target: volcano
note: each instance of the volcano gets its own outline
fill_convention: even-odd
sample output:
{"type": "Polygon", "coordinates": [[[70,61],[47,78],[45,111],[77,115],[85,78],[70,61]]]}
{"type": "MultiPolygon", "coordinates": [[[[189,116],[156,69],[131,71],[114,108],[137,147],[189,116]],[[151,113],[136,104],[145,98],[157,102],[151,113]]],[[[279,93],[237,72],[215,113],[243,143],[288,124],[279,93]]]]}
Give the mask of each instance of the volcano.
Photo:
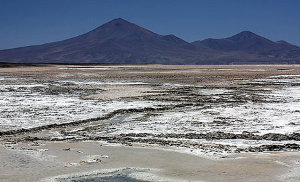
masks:
{"type": "Polygon", "coordinates": [[[185,61],[191,61],[192,57],[200,56],[201,51],[205,55],[212,50],[204,48],[199,48],[173,35],[162,36],[152,32],[132,23],[120,18],[111,21],[85,34],[66,40],[41,45],[25,47],[0,51],[0,60],[6,62],[41,63],[151,63],[174,64],[179,64],[185,61]]]}
{"type": "Polygon", "coordinates": [[[76,64],[101,63],[140,64],[251,64],[296,63],[300,63],[300,48],[296,46],[283,41],[274,42],[266,38],[260,36],[248,31],[244,31],[231,37],[220,39],[208,39],[201,41],[197,41],[190,43],[183,40],[173,35],[160,35],[125,20],[121,18],[117,18],[91,31],[73,38],[68,39],[61,41],[39,45],[3,50],[0,51],[0,62],[17,63],[72,63],[76,64]]]}

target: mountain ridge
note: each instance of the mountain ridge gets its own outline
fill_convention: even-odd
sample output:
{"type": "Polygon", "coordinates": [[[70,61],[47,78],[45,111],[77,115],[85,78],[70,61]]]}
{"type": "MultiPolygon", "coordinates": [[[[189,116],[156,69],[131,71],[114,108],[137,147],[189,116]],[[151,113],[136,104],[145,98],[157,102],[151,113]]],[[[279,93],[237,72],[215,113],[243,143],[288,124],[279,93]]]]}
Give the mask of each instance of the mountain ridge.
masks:
{"type": "Polygon", "coordinates": [[[285,41],[274,42],[268,39],[249,31],[244,31],[230,37],[219,39],[207,39],[190,43],[183,40],[174,35],[160,35],[121,18],[116,18],[88,32],[75,37],[59,41],[38,45],[2,50],[0,50],[0,62],[25,63],[112,63],[149,64],[153,63],[164,64],[255,64],[260,63],[264,64],[293,63],[300,63],[300,48],[285,41]]]}
{"type": "MultiPolygon", "coordinates": [[[[195,41],[191,43],[197,46],[201,46],[211,48],[215,50],[222,51],[236,51],[240,50],[252,52],[250,51],[261,51],[274,49],[278,49],[283,48],[279,46],[278,42],[274,42],[266,38],[249,31],[243,31],[230,37],[219,39],[213,39],[211,38],[200,41],[195,41]]],[[[294,48],[300,48],[296,46],[284,41],[285,42],[284,44],[290,46],[295,46],[294,48]]],[[[282,41],[281,41],[280,45],[284,45],[282,41]]]]}

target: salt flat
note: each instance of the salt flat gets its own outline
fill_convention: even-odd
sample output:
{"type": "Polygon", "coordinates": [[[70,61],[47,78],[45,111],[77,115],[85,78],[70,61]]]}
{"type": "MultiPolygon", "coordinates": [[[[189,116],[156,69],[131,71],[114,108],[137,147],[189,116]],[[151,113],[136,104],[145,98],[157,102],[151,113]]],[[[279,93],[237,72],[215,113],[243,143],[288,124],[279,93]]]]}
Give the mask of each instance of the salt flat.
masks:
{"type": "MultiPolygon", "coordinates": [[[[273,181],[290,181],[299,179],[295,173],[298,169],[297,157],[300,149],[300,65],[250,65],[228,66],[203,66],[123,65],[78,66],[51,65],[42,67],[24,67],[0,68],[0,139],[3,151],[10,151],[26,156],[31,160],[35,153],[48,159],[52,157],[51,150],[57,149],[55,156],[63,156],[63,145],[74,147],[67,142],[76,142],[79,146],[82,141],[102,142],[113,150],[114,145],[127,146],[134,153],[142,148],[149,153],[152,149],[164,151],[163,155],[171,154],[175,151],[181,154],[184,159],[191,155],[202,160],[223,161],[230,158],[230,163],[237,161],[240,157],[248,159],[265,154],[272,158],[271,166],[275,164],[282,167],[274,168],[275,172],[263,172],[259,181],[264,181],[271,173],[275,174],[273,181]],[[35,150],[34,146],[26,147],[33,142],[42,144],[36,147],[47,150],[35,150]],[[280,157],[275,153],[280,151],[280,157]],[[56,141],[63,142],[57,145],[56,141]],[[293,156],[285,158],[281,156],[293,156]]],[[[167,172],[161,172],[159,176],[163,176],[162,180],[178,180],[215,181],[216,179],[204,177],[202,171],[195,172],[195,178],[191,179],[187,177],[190,173],[189,169],[180,170],[180,163],[171,165],[176,165],[178,174],[182,174],[181,179],[167,172]]],[[[159,167],[160,161],[154,168],[150,163],[140,166],[136,161],[131,163],[122,158],[119,165],[101,167],[102,160],[90,163],[90,170],[125,167],[152,168],[165,171],[167,166],[159,167]]],[[[238,181],[244,175],[246,181],[251,181],[251,177],[237,172],[236,174],[220,174],[220,178],[225,177],[227,181],[238,181]]],[[[70,161],[66,168],[74,168],[63,172],[63,174],[75,173],[85,169],[85,165],[81,165],[77,162],[70,161]]],[[[85,142],[81,147],[88,148],[94,146],[85,142]]],[[[58,163],[54,169],[62,165],[60,159],[55,159],[58,163]]],[[[62,174],[49,172],[49,177],[62,174]]],[[[41,175],[35,175],[34,180],[42,179],[41,175]]],[[[39,163],[34,158],[33,166],[39,163]]],[[[158,181],[158,177],[153,177],[152,181],[158,181]]],[[[92,149],[93,155],[97,155],[96,150],[92,149]]],[[[8,162],[5,158],[1,158],[4,163],[8,162]]],[[[215,174],[212,168],[208,173],[215,174]]],[[[4,179],[16,179],[11,176],[4,179]]],[[[10,170],[7,174],[14,175],[10,170]]],[[[232,165],[232,170],[238,169],[232,165]]],[[[9,152],[2,152],[8,156],[9,152]]],[[[1,170],[6,168],[4,164],[1,170]]],[[[264,158],[265,163],[269,160],[264,158]]],[[[43,173],[48,173],[46,169],[43,173]]]]}

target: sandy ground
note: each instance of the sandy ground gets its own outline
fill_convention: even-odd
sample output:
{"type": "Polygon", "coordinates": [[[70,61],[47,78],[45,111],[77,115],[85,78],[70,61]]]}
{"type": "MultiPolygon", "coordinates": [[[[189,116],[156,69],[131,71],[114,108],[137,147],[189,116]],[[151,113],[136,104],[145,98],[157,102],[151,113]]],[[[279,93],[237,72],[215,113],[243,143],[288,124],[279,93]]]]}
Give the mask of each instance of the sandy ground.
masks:
{"type": "Polygon", "coordinates": [[[71,78],[85,80],[86,76],[89,79],[116,80],[124,80],[159,83],[173,82],[185,84],[199,84],[231,86],[243,79],[261,78],[265,78],[271,75],[289,75],[300,74],[300,65],[218,65],[142,65],[114,65],[92,66],[50,65],[52,66],[30,67],[0,68],[0,75],[16,76],[29,78],[50,79],[58,79],[62,80],[71,78]]]}
{"type": "MultiPolygon", "coordinates": [[[[188,181],[203,181],[212,182],[216,181],[229,182],[242,182],[255,181],[264,182],[291,181],[283,178],[290,172],[292,172],[295,165],[294,161],[300,158],[299,153],[295,152],[286,153],[282,152],[275,153],[258,153],[233,155],[228,158],[214,160],[197,156],[167,150],[118,146],[107,146],[100,142],[77,142],[73,143],[53,142],[43,142],[38,146],[31,146],[29,142],[16,145],[13,149],[2,147],[0,149],[1,156],[0,157],[0,181],[20,181],[24,182],[29,181],[37,181],[46,180],[59,175],[68,174],[80,173],[98,170],[120,168],[136,168],[157,169],[154,172],[149,171],[149,175],[153,175],[157,181],[188,181]]],[[[294,181],[300,180],[298,176],[294,181]]]]}
{"type": "Polygon", "coordinates": [[[9,149],[1,147],[1,162],[0,169],[1,173],[0,178],[1,181],[38,181],[51,177],[64,174],[80,172],[84,172],[114,168],[152,168],[162,170],[155,174],[159,179],[167,181],[221,181],[225,182],[240,181],[274,181],[280,181],[280,176],[292,169],[294,165],[293,161],[299,157],[299,153],[286,153],[258,154],[243,154],[237,155],[232,158],[213,160],[196,156],[181,153],[155,149],[118,146],[106,146],[96,142],[60,143],[47,142],[39,146],[30,146],[26,143],[13,147],[16,149],[9,149]],[[100,158],[101,161],[86,161],[84,160],[95,156],[100,158]]]}
{"type": "Polygon", "coordinates": [[[148,95],[153,95],[153,93],[148,93],[150,92],[156,91],[146,86],[141,86],[137,87],[122,85],[106,85],[101,87],[102,91],[102,92],[98,94],[94,94],[83,97],[85,99],[92,99],[111,100],[119,99],[121,98],[136,97],[148,95]]]}

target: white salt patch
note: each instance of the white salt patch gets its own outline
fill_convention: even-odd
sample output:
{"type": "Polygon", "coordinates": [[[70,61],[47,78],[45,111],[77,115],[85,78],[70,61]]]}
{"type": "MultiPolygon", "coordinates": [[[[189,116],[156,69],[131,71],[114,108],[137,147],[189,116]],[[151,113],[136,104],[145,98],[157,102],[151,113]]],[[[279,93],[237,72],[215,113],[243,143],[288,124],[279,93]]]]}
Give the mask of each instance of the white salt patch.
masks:
{"type": "Polygon", "coordinates": [[[80,78],[84,77],[87,77],[96,76],[96,74],[86,73],[71,73],[73,74],[69,73],[64,73],[57,75],[57,77],[64,78],[71,77],[75,77],[73,76],[78,77],[82,77],[80,78]]]}
{"type": "MultiPolygon", "coordinates": [[[[211,141],[212,143],[225,145],[236,146],[240,148],[257,147],[264,145],[280,145],[293,143],[294,144],[300,144],[300,141],[295,141],[291,140],[287,141],[279,141],[261,140],[251,140],[235,139],[233,140],[228,139],[224,140],[213,140],[211,141]]],[[[205,141],[202,142],[205,143],[205,141]]]]}
{"type": "Polygon", "coordinates": [[[177,84],[169,83],[165,83],[163,84],[162,85],[162,86],[167,87],[181,87],[186,86],[188,85],[177,84]]]}
{"type": "Polygon", "coordinates": [[[38,86],[46,86],[41,84],[37,84],[33,85],[15,85],[3,86],[8,88],[12,88],[16,91],[2,91],[0,97],[0,129],[5,130],[25,128],[29,128],[56,123],[64,123],[87,119],[96,117],[100,117],[115,110],[124,109],[155,107],[156,104],[161,104],[161,103],[150,101],[121,101],[103,102],[96,100],[83,100],[78,97],[80,96],[72,95],[44,95],[38,92],[33,92],[30,88],[38,86]],[[28,89],[20,89],[25,86],[28,89]]]}
{"type": "Polygon", "coordinates": [[[25,78],[17,78],[6,76],[2,76],[1,78],[0,76],[0,81],[4,81],[13,80],[20,80],[25,78]]]}
{"type": "Polygon", "coordinates": [[[70,67],[68,68],[61,68],[59,69],[65,70],[69,70],[73,69],[78,70],[110,70],[115,68],[105,67],[70,67]]]}
{"type": "Polygon", "coordinates": [[[300,75],[276,75],[272,76],[269,77],[273,78],[284,78],[288,77],[289,78],[300,77],[300,75]]]}
{"type": "Polygon", "coordinates": [[[228,93],[230,91],[223,89],[201,89],[200,92],[201,94],[206,95],[216,95],[228,93]]]}
{"type": "Polygon", "coordinates": [[[62,81],[59,83],[64,83],[64,84],[68,83],[79,85],[146,85],[149,83],[139,82],[110,82],[94,81],[62,81]]]}
{"type": "Polygon", "coordinates": [[[271,77],[268,79],[254,79],[256,80],[252,83],[274,83],[272,84],[281,83],[287,83],[285,84],[292,83],[300,83],[300,76],[296,76],[296,75],[292,77],[288,77],[288,75],[287,75],[283,77],[271,77]]]}

